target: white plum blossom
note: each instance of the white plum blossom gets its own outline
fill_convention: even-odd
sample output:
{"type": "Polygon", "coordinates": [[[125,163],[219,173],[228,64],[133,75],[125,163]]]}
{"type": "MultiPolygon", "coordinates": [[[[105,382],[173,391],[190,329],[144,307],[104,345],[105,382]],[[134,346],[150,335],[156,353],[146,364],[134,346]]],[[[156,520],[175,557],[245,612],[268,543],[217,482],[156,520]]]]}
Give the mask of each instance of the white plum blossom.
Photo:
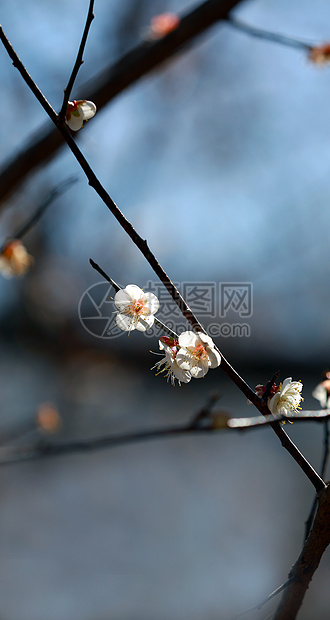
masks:
{"type": "Polygon", "coordinates": [[[200,378],[205,376],[210,368],[214,368],[220,365],[221,362],[221,358],[220,354],[215,347],[213,340],[207,335],[202,333],[196,333],[192,331],[185,331],[179,337],[179,350],[176,356],[176,363],[182,370],[189,371],[193,378],[200,378]]]}
{"type": "Polygon", "coordinates": [[[164,372],[167,380],[174,386],[176,379],[179,385],[182,383],[187,383],[191,380],[191,376],[190,372],[179,367],[176,361],[176,357],[177,355],[179,342],[173,338],[163,337],[159,340],[159,349],[164,352],[165,356],[161,360],[157,362],[153,368],[157,368],[157,375],[164,372]]]}
{"type": "Polygon", "coordinates": [[[24,246],[19,239],[14,239],[8,243],[0,255],[0,272],[4,277],[9,278],[15,276],[23,276],[34,262],[33,257],[29,254],[24,246]]]}
{"type": "Polygon", "coordinates": [[[297,409],[300,408],[300,403],[302,399],[301,393],[303,386],[300,381],[292,381],[291,377],[284,380],[277,389],[276,393],[268,401],[268,407],[272,414],[277,414],[286,415],[291,413],[289,412],[297,412],[297,409]]]}
{"type": "Polygon", "coordinates": [[[145,293],[138,286],[131,284],[120,290],[115,294],[114,303],[119,311],[116,317],[117,326],[124,331],[130,332],[136,329],[139,331],[145,331],[154,325],[154,315],[159,308],[159,300],[153,293],[149,292],[145,293]]]}
{"type": "Polygon", "coordinates": [[[86,122],[95,116],[97,110],[96,106],[93,102],[85,100],[75,100],[72,102],[68,102],[66,114],[65,123],[69,126],[71,130],[76,131],[80,130],[86,122]]]}

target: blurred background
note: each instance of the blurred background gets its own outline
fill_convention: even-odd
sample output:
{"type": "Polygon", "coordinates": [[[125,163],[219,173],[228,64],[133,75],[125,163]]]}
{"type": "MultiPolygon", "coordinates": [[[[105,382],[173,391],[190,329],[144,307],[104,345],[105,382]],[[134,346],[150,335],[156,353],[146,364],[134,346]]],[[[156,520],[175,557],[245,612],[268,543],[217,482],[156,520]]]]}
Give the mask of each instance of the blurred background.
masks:
{"type": "MultiPolygon", "coordinates": [[[[252,386],[266,382],[275,370],[304,382],[305,409],[319,406],[310,393],[329,363],[328,347],[330,186],[328,145],[330,68],[314,66],[303,52],[253,38],[223,23],[213,27],[188,48],[122,93],[96,115],[77,138],[84,154],[113,199],[136,228],[182,291],[188,283],[215,285],[218,315],[211,322],[245,322],[249,336],[214,338],[223,353],[252,386]],[[219,283],[252,284],[253,313],[245,319],[232,312],[224,319],[219,316],[219,283]]],[[[299,553],[314,490],[268,429],[242,434],[231,433],[157,441],[86,455],[74,455],[1,468],[1,620],[186,620],[224,620],[255,604],[282,583],[299,553]]],[[[158,338],[136,333],[110,338],[88,331],[78,317],[85,291],[102,280],[89,264],[90,256],[122,286],[132,282],[149,289],[156,280],[147,263],[88,184],[70,152],[63,147],[49,163],[32,174],[10,199],[1,215],[1,242],[31,215],[55,185],[75,174],[79,181],[51,205],[41,220],[23,240],[36,263],[23,279],[0,279],[1,441],[33,419],[39,403],[52,402],[59,410],[62,422],[54,442],[184,422],[201,408],[215,390],[220,396],[219,404],[235,416],[254,415],[245,400],[220,370],[210,372],[205,379],[175,389],[148,369],[158,360],[148,350],[158,351],[158,338]]],[[[83,29],[88,5],[74,0],[1,0],[1,24],[26,67],[55,109],[59,109],[83,29]]],[[[76,89],[141,41],[153,15],[167,11],[188,12],[197,3],[180,0],[95,0],[95,13],[76,89]]],[[[0,168],[50,123],[0,46],[1,95],[0,168]]],[[[330,39],[328,1],[255,0],[240,3],[234,14],[248,23],[318,44],[330,39]]],[[[326,555],[310,588],[300,618],[328,619],[330,563],[326,555]]],[[[314,466],[318,468],[322,449],[322,427],[297,424],[287,431],[314,466]]],[[[271,607],[246,617],[265,618],[271,607]]]]}

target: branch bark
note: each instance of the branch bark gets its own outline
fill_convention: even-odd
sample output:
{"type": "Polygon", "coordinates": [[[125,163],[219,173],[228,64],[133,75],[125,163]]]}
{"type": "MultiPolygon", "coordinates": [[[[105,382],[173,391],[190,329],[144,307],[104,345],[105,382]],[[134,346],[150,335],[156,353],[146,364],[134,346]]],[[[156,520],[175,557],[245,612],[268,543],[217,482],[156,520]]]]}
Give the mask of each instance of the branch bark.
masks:
{"type": "Polygon", "coordinates": [[[274,620],[295,620],[302,603],[310,582],[320,562],[322,556],[327,547],[330,543],[330,484],[318,494],[318,507],[314,523],[309,536],[296,563],[294,565],[289,574],[292,579],[285,590],[280,603],[275,613],[274,620]]]}
{"type": "MultiPolygon", "coordinates": [[[[85,99],[88,87],[88,98],[94,102],[99,110],[129,86],[154,69],[177,52],[218,21],[226,18],[230,12],[242,0],[207,0],[182,17],[178,28],[163,38],[154,42],[144,41],[94,78],[92,82],[77,93],[76,99],[85,99]]],[[[31,171],[42,164],[46,163],[65,142],[56,128],[41,128],[40,132],[30,145],[11,159],[0,174],[0,209],[4,207],[4,201],[24,180],[31,171]]]]}

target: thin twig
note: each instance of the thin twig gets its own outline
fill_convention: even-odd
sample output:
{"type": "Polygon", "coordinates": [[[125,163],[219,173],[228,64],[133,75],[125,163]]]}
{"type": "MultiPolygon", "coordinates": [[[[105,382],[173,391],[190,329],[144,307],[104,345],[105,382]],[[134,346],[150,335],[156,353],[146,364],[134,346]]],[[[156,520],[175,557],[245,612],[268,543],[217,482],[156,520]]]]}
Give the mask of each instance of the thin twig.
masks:
{"type": "Polygon", "coordinates": [[[294,577],[290,577],[289,579],[285,581],[282,585],[277,588],[270,594],[266,597],[259,603],[258,604],[247,609],[235,616],[235,620],[237,620],[243,616],[253,611],[258,610],[259,610],[273,598],[283,591],[289,584],[293,581],[294,577]]]}
{"type": "Polygon", "coordinates": [[[226,20],[228,24],[236,29],[241,31],[251,36],[264,40],[266,40],[277,43],[284,46],[295,48],[302,49],[309,52],[313,49],[313,46],[301,40],[278,33],[263,30],[263,29],[252,26],[245,23],[235,17],[229,15],[226,20]]]}
{"type": "Polygon", "coordinates": [[[45,199],[36,210],[32,216],[15,232],[0,246],[0,254],[4,251],[9,242],[14,239],[21,239],[39,220],[45,211],[51,204],[52,202],[67,190],[71,186],[78,181],[78,176],[71,176],[53,188],[45,199]]]}
{"type": "MultiPolygon", "coordinates": [[[[48,102],[32,79],[5,35],[0,26],[0,39],[16,67],[29,87],[60,132],[85,173],[89,183],[94,189],[135,244],[139,249],[187,320],[195,331],[205,333],[205,330],[149,248],[146,240],[142,239],[111,198],[100,182],[65,126],[48,102]]],[[[325,487],[325,483],[315,471],[285,432],[278,422],[273,422],[271,426],[279,438],[282,445],[291,455],[304,472],[318,492],[325,487]]],[[[221,363],[220,367],[231,379],[248,399],[263,414],[268,415],[268,409],[255,392],[244,380],[221,354],[221,363]]]]}
{"type": "Polygon", "coordinates": [[[64,96],[62,106],[59,115],[62,120],[64,120],[67,108],[68,103],[74,83],[80,68],[83,63],[83,55],[90,27],[92,22],[94,18],[93,12],[94,4],[94,0],[90,0],[90,2],[84,30],[74,66],[70,77],[67,86],[64,91],[64,96]]]}
{"type": "MultiPolygon", "coordinates": [[[[179,27],[162,39],[152,42],[144,41],[113,64],[108,66],[89,83],[79,89],[76,99],[85,99],[88,90],[88,98],[94,102],[99,110],[124,90],[157,67],[180,50],[192,43],[197,37],[217,22],[226,18],[229,13],[242,0],[207,0],[189,12],[181,16],[179,27]]],[[[31,170],[47,161],[64,142],[57,130],[41,127],[37,138],[23,151],[14,156],[3,169],[0,175],[0,205],[8,195],[18,187],[31,170]]]]}

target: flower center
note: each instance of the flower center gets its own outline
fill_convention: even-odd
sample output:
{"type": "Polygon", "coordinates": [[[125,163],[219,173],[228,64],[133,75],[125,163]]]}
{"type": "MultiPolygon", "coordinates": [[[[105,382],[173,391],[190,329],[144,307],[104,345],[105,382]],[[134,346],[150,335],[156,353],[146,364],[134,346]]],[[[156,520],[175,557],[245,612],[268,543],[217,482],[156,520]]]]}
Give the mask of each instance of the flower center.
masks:
{"type": "Polygon", "coordinates": [[[143,314],[145,314],[147,310],[143,301],[141,299],[139,300],[133,300],[129,307],[129,313],[135,316],[139,317],[143,314]]]}
{"type": "Polygon", "coordinates": [[[206,350],[202,344],[199,344],[193,349],[192,354],[195,359],[200,360],[207,358],[207,354],[206,350]]]}

